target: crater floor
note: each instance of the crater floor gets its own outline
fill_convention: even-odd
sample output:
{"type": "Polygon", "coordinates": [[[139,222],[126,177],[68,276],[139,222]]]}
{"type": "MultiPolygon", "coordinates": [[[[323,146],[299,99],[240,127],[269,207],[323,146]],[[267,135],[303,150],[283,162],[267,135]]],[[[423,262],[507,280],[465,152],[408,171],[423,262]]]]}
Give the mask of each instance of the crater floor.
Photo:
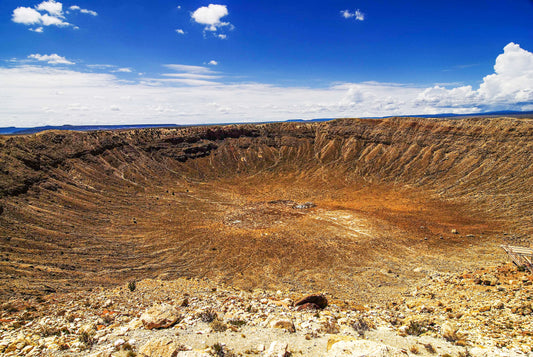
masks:
{"type": "Polygon", "coordinates": [[[495,264],[506,259],[498,247],[500,243],[528,244],[531,185],[532,121],[528,119],[460,120],[401,119],[386,121],[342,121],[318,124],[283,124],[174,129],[150,129],[116,132],[76,133],[50,132],[33,136],[1,138],[0,185],[2,192],[0,223],[0,295],[37,294],[116,284],[135,279],[152,278],[204,277],[240,288],[288,289],[296,292],[325,291],[337,298],[369,301],[387,300],[416,282],[428,270],[460,271],[473,265],[495,264]],[[513,162],[501,160],[513,150],[513,162]]]}

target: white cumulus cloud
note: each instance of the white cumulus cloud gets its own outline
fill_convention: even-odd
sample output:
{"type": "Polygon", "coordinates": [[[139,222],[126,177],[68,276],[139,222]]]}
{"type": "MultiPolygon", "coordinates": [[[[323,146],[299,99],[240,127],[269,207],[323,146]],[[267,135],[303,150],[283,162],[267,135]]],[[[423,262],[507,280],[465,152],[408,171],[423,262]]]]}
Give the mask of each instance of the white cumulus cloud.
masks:
{"type": "Polygon", "coordinates": [[[38,54],[32,54],[27,57],[38,61],[46,62],[50,64],[66,64],[71,65],[76,64],[73,62],[68,60],[64,57],[57,54],[44,55],[38,54]]]}
{"type": "MultiPolygon", "coordinates": [[[[12,18],[12,22],[28,25],[35,25],[52,26],[50,25],[61,27],[71,26],[71,24],[63,20],[63,16],[53,16],[48,13],[43,14],[32,8],[24,7],[18,7],[13,11],[12,18]]],[[[42,27],[39,31],[35,31],[37,29],[29,29],[36,32],[42,32],[42,27]]]]}
{"type": "MultiPolygon", "coordinates": [[[[191,14],[191,18],[196,22],[200,24],[205,25],[204,31],[217,32],[220,28],[225,27],[233,28],[232,24],[228,22],[222,22],[221,19],[229,14],[228,10],[226,5],[210,4],[206,8],[206,6],[201,7],[196,10],[191,14]]],[[[216,37],[226,39],[226,35],[219,34],[215,34],[216,37]]]]}
{"type": "Polygon", "coordinates": [[[26,25],[41,24],[41,13],[32,8],[24,7],[17,7],[13,12],[12,17],[12,21],[18,23],[24,24],[26,25]]]}
{"type": "Polygon", "coordinates": [[[181,34],[179,35],[184,35],[185,34],[184,30],[180,29],[176,29],[176,31],[175,29],[176,33],[181,34]]]}
{"type": "Polygon", "coordinates": [[[46,1],[42,2],[36,6],[36,9],[40,11],[45,11],[49,13],[51,15],[55,17],[63,17],[62,3],[54,1],[55,0],[48,0],[50,1],[46,1]]]}
{"type": "Polygon", "coordinates": [[[475,90],[470,86],[466,86],[449,89],[438,86],[424,90],[418,97],[418,102],[437,107],[449,107],[482,108],[487,110],[515,108],[520,102],[525,106],[533,104],[533,53],[523,49],[517,44],[511,42],[504,47],[504,52],[497,57],[494,68],[495,73],[485,76],[479,88],[475,90]]]}
{"type": "Polygon", "coordinates": [[[355,20],[362,21],[364,21],[365,17],[365,14],[358,9],[357,9],[353,12],[348,11],[350,10],[342,10],[340,15],[346,19],[355,18],[355,20]]]}
{"type": "Polygon", "coordinates": [[[218,62],[214,60],[212,60],[208,62],[208,65],[212,65],[214,66],[218,65],[218,62]]]}
{"type": "MultiPolygon", "coordinates": [[[[33,8],[31,7],[17,7],[12,14],[12,21],[18,23],[30,26],[34,25],[38,26],[29,28],[30,31],[37,32],[43,32],[43,26],[70,27],[74,29],[78,29],[78,27],[66,21],[62,3],[54,0],[48,0],[40,3],[33,8]]],[[[69,9],[73,11],[77,11],[94,16],[98,16],[96,12],[91,10],[83,9],[76,5],[72,5],[69,9]]]]}
{"type": "Polygon", "coordinates": [[[62,27],[71,26],[71,24],[67,22],[66,22],[61,19],[57,17],[48,15],[49,14],[45,14],[41,16],[41,23],[45,26],[55,26],[62,27]]]}
{"type": "Polygon", "coordinates": [[[81,13],[88,14],[94,16],[98,16],[98,13],[92,10],[85,9],[78,7],[80,6],[74,5],[72,6],[70,6],[69,9],[73,11],[78,11],[81,13]]]}
{"type": "Polygon", "coordinates": [[[498,56],[494,67],[495,73],[485,77],[479,89],[479,94],[486,100],[518,102],[522,102],[533,101],[533,53],[527,51],[523,49],[517,44],[510,42],[504,49],[504,53],[498,56]]]}

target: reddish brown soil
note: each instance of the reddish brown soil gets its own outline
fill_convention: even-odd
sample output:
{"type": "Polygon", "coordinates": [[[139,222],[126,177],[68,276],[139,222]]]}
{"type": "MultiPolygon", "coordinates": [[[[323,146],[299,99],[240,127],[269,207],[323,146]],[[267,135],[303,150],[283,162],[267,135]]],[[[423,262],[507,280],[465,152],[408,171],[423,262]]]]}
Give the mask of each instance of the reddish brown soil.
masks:
{"type": "Polygon", "coordinates": [[[533,120],[505,118],[493,119],[478,118],[459,120],[431,119],[339,120],[329,123],[252,125],[174,129],[152,129],[111,132],[47,132],[32,136],[0,137],[0,295],[4,298],[17,294],[36,294],[118,283],[131,279],[186,276],[205,277],[245,288],[287,288],[297,291],[324,290],[338,298],[381,299],[402,291],[420,276],[419,270],[459,270],[468,266],[490,264],[506,259],[497,247],[503,242],[527,245],[533,229],[533,120]],[[314,207],[296,208],[306,202],[312,202],[314,207]]]}

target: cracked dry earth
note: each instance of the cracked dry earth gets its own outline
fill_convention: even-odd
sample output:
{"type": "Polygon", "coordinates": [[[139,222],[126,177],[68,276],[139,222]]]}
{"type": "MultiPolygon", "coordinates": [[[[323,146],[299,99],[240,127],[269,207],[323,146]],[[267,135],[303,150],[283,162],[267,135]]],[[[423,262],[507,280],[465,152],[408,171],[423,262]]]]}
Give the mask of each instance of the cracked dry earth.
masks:
{"type": "Polygon", "coordinates": [[[531,345],[530,276],[508,265],[501,244],[529,246],[533,227],[533,120],[529,118],[483,118],[447,119],[391,118],[376,120],[345,119],[322,123],[294,123],[86,132],[47,132],[24,136],[0,136],[0,300],[2,304],[0,353],[8,355],[229,355],[407,355],[528,355],[531,345]],[[149,330],[141,318],[155,304],[177,318],[173,325],[149,330]],[[298,311],[292,303],[310,293],[325,293],[330,303],[324,310],[298,311]],[[131,292],[127,283],[136,281],[136,288],[131,292]]]}

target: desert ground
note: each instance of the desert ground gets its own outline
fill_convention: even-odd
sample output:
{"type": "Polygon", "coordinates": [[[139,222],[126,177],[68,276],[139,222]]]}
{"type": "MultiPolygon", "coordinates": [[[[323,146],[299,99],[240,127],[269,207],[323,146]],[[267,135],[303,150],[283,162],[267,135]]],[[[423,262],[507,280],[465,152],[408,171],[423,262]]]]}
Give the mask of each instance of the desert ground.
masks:
{"type": "Polygon", "coordinates": [[[529,247],[533,226],[533,118],[481,118],[456,119],[408,118],[370,119],[340,119],[328,122],[305,122],[83,132],[49,131],[31,135],[0,136],[0,299],[2,304],[0,353],[8,355],[128,355],[209,355],[374,355],[356,348],[362,341],[373,341],[376,353],[412,355],[531,355],[530,313],[522,304],[531,301],[531,275],[512,265],[500,245],[507,244],[529,247]],[[180,311],[175,326],[147,330],[140,315],[154,303],[164,303],[180,311]],[[318,312],[297,311],[293,305],[301,296],[324,293],[330,304],[318,312]],[[219,322],[233,328],[220,333],[200,317],[205,309],[214,309],[219,322]],[[290,320],[296,330],[269,328],[273,318],[290,320]],[[167,352],[147,346],[154,337],[169,339],[167,352]],[[59,327],[51,333],[37,329],[46,318],[59,327]],[[422,315],[421,330],[410,333],[413,319],[422,315]],[[355,325],[363,319],[370,328],[361,335],[355,325]],[[236,316],[246,323],[231,325],[236,316]],[[427,344],[439,346],[433,353],[427,344]]]}

